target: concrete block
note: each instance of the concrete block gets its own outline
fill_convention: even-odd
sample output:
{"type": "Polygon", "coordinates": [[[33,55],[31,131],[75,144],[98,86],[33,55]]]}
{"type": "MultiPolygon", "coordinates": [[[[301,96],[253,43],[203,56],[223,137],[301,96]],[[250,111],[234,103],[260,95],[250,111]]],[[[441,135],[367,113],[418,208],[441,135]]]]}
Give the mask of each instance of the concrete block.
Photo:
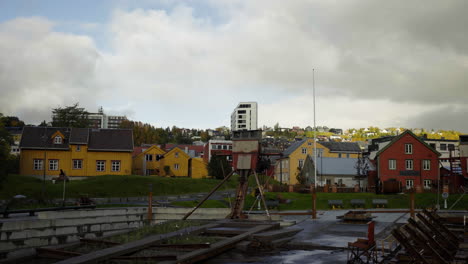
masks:
{"type": "Polygon", "coordinates": [[[71,236],[67,236],[66,241],[66,243],[69,243],[79,241],[80,237],[77,235],[69,235],[71,236]]]}
{"type": "Polygon", "coordinates": [[[84,235],[84,238],[89,239],[93,239],[97,237],[95,233],[88,233],[84,235]]]}
{"type": "Polygon", "coordinates": [[[102,230],[100,231],[105,231],[112,230],[112,228],[111,224],[101,224],[100,229],[102,230]]]}
{"type": "Polygon", "coordinates": [[[3,223],[0,228],[1,228],[2,233],[4,231],[10,231],[19,230],[21,231],[27,229],[32,229],[47,228],[51,226],[51,221],[47,220],[40,220],[42,221],[34,220],[35,221],[27,220],[20,220],[18,221],[13,221],[3,222],[3,223]]]}
{"type": "Polygon", "coordinates": [[[52,245],[56,245],[60,243],[59,242],[57,238],[57,236],[56,238],[55,236],[51,238],[49,242],[51,246],[52,245]]]}
{"type": "Polygon", "coordinates": [[[91,225],[90,228],[90,232],[96,232],[101,231],[101,225],[97,224],[95,225],[91,225]]]}
{"type": "Polygon", "coordinates": [[[36,247],[47,246],[49,243],[49,239],[45,238],[32,238],[24,240],[24,246],[22,247],[36,247]]]}
{"type": "Polygon", "coordinates": [[[0,241],[0,252],[4,252],[13,250],[17,248],[17,246],[12,242],[6,242],[2,241],[1,243],[0,241]]]}
{"type": "Polygon", "coordinates": [[[78,229],[75,225],[75,227],[66,227],[56,228],[55,233],[55,235],[61,236],[59,235],[77,234],[78,233],[78,229]]]}

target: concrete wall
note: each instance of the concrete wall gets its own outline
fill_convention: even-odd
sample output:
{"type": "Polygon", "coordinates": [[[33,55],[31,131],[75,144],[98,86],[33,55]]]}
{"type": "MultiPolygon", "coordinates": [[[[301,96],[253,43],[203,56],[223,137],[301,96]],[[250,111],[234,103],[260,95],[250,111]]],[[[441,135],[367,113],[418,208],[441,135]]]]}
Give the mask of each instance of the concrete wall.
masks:
{"type": "MultiPolygon", "coordinates": [[[[143,226],[147,217],[147,208],[141,207],[134,207],[132,208],[121,208],[67,211],[61,211],[39,212],[37,218],[33,218],[5,219],[0,221],[0,258],[8,258],[23,254],[34,254],[33,248],[76,242],[81,238],[96,238],[103,237],[141,227],[143,226]]],[[[156,208],[153,208],[153,222],[156,223],[172,219],[181,219],[191,208],[156,208]]],[[[188,219],[224,219],[229,213],[231,209],[210,208],[205,209],[199,209],[188,219]]]]}

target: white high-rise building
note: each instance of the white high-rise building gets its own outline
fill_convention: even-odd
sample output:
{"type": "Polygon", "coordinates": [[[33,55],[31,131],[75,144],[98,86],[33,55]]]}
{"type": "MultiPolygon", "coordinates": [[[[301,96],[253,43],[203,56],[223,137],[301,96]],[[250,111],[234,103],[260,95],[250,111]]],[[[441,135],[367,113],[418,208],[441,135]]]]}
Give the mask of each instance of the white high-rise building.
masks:
{"type": "Polygon", "coordinates": [[[258,119],[257,116],[257,102],[240,102],[231,115],[231,131],[244,130],[257,130],[258,119]]]}

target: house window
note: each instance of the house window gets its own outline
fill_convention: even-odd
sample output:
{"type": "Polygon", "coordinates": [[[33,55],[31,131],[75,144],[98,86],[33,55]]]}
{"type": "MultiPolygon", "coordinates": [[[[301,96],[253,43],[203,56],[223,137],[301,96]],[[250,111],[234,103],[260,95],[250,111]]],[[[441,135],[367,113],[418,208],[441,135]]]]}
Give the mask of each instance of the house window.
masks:
{"type": "Polygon", "coordinates": [[[81,146],[79,145],[76,146],[76,151],[80,151],[81,150],[81,146]]]}
{"type": "Polygon", "coordinates": [[[54,160],[49,160],[49,170],[58,170],[58,165],[59,161],[56,159],[52,159],[54,160]]]}
{"type": "Polygon", "coordinates": [[[121,161],[119,160],[117,161],[112,161],[111,166],[111,170],[115,172],[120,171],[121,163],[121,161]]]}
{"type": "Polygon", "coordinates": [[[179,170],[179,165],[180,164],[176,163],[174,165],[174,170],[179,170]]]}
{"type": "Polygon", "coordinates": [[[175,158],[178,158],[179,157],[179,153],[177,152],[175,152],[175,158]]]}
{"type": "Polygon", "coordinates": [[[62,144],[62,138],[61,137],[57,135],[54,139],[54,144],[62,144]]]}
{"type": "Polygon", "coordinates": [[[99,160],[97,161],[96,162],[96,171],[101,171],[99,172],[105,171],[105,161],[99,160]]]}
{"type": "Polygon", "coordinates": [[[430,160],[423,160],[423,170],[430,170],[430,160]]]}
{"type": "Polygon", "coordinates": [[[338,153],[338,158],[342,158],[342,154],[340,153],[338,153]]]}
{"type": "Polygon", "coordinates": [[[43,160],[41,159],[34,159],[33,164],[34,171],[35,170],[43,170],[43,160]]]}
{"type": "Polygon", "coordinates": [[[405,144],[405,154],[412,154],[413,152],[413,148],[412,144],[405,144]]]}
{"type": "Polygon", "coordinates": [[[304,160],[303,159],[299,159],[298,162],[299,169],[300,168],[302,168],[304,163],[304,160]]]}
{"type": "Polygon", "coordinates": [[[317,157],[322,157],[323,153],[323,149],[320,148],[313,151],[317,152],[316,153],[317,157]]]}
{"type": "Polygon", "coordinates": [[[153,159],[153,155],[151,154],[147,154],[145,155],[146,161],[152,161],[153,159]]]}
{"type": "Polygon", "coordinates": [[[307,148],[302,148],[302,154],[307,154],[307,148]]]}
{"type": "Polygon", "coordinates": [[[431,143],[429,144],[431,148],[435,150],[436,148],[436,144],[435,143],[431,143]]]}
{"type": "Polygon", "coordinates": [[[223,145],[223,150],[227,150],[228,146],[227,145],[223,145]]]}
{"type": "Polygon", "coordinates": [[[396,170],[396,160],[394,159],[390,159],[389,162],[389,170],[396,170]]]}
{"type": "Polygon", "coordinates": [[[82,160],[80,159],[74,159],[73,162],[73,169],[82,169],[82,160]]]}
{"type": "Polygon", "coordinates": [[[432,182],[430,181],[432,180],[424,180],[423,183],[424,189],[431,189],[432,182]]]}
{"type": "Polygon", "coordinates": [[[406,188],[409,189],[413,188],[414,184],[414,180],[410,179],[407,179],[406,182],[406,188]]]}
{"type": "Polygon", "coordinates": [[[407,160],[405,160],[405,169],[408,170],[413,170],[413,160],[409,159],[407,160]]]}
{"type": "Polygon", "coordinates": [[[350,154],[346,154],[346,158],[350,158],[350,154]]]}
{"type": "Polygon", "coordinates": [[[447,150],[447,144],[440,144],[440,148],[441,152],[442,150],[445,151],[447,150]]]}
{"type": "Polygon", "coordinates": [[[308,146],[312,146],[312,142],[308,142],[308,146]]]}
{"type": "Polygon", "coordinates": [[[447,145],[448,147],[449,152],[450,151],[454,151],[455,149],[455,145],[453,144],[449,144],[447,145]]]}

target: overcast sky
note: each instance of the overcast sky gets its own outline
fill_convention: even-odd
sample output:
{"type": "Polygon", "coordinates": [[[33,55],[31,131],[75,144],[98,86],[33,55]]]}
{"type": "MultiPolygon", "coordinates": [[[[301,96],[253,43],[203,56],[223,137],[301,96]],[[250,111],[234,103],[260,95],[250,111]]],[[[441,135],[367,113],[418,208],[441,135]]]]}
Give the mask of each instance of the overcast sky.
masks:
{"type": "Polygon", "coordinates": [[[230,124],[230,114],[240,101],[258,101],[259,125],[272,126],[277,122],[283,127],[313,125],[313,69],[315,69],[316,109],[317,125],[342,128],[369,126],[450,129],[468,132],[468,41],[468,1],[375,1],[295,1],[291,0],[235,1],[208,0],[204,1],[132,1],[128,0],[114,1],[0,1],[0,112],[6,115],[15,115],[29,123],[37,124],[50,118],[52,108],[78,103],[93,113],[101,106],[110,114],[123,114],[132,119],[164,127],[213,128],[230,124]]]}

